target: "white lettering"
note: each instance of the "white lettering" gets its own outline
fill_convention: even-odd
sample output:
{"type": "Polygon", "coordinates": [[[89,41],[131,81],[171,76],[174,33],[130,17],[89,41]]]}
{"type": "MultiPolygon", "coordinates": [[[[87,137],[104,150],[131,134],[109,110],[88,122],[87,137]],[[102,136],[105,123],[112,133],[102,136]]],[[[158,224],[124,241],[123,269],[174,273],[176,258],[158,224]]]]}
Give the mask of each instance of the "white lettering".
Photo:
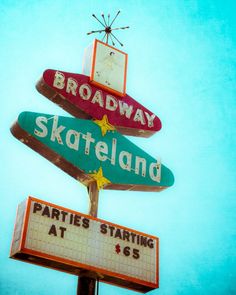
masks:
{"type": "Polygon", "coordinates": [[[117,108],[118,104],[116,99],[114,99],[116,98],[110,95],[107,95],[106,98],[106,109],[111,111],[115,111],[117,108]]]}
{"type": "Polygon", "coordinates": [[[59,89],[63,89],[65,85],[64,80],[65,82],[65,78],[64,74],[58,71],[56,71],[55,74],[53,84],[53,86],[59,89]]]}
{"type": "Polygon", "coordinates": [[[146,160],[143,158],[136,156],[135,163],[135,174],[138,174],[139,176],[140,170],[140,163],[142,166],[142,176],[145,177],[146,175],[146,160]]]}
{"type": "Polygon", "coordinates": [[[63,144],[60,134],[66,127],[62,125],[58,127],[58,116],[54,116],[53,123],[52,131],[51,136],[51,141],[55,141],[56,138],[58,142],[58,143],[63,145],[63,144]]]}
{"type": "Polygon", "coordinates": [[[127,119],[128,118],[129,119],[130,118],[133,111],[133,107],[131,104],[130,106],[124,102],[123,102],[119,100],[119,104],[120,112],[121,115],[125,115],[127,119]]]}
{"type": "Polygon", "coordinates": [[[93,136],[90,135],[93,135],[89,132],[86,133],[88,134],[84,134],[83,133],[82,138],[86,140],[85,150],[85,154],[88,155],[90,154],[90,144],[95,142],[95,139],[91,137],[93,136]]]}
{"type": "Polygon", "coordinates": [[[46,117],[39,116],[41,117],[37,117],[36,120],[36,124],[40,129],[41,127],[42,131],[40,131],[36,129],[34,130],[34,134],[40,137],[46,137],[48,133],[47,127],[43,124],[43,122],[47,124],[48,121],[46,117]]]}
{"type": "Polygon", "coordinates": [[[128,151],[121,151],[119,155],[119,163],[121,168],[125,170],[131,171],[131,166],[132,154],[127,152],[128,151]],[[124,158],[126,158],[126,163],[124,163],[124,158]]]}
{"type": "Polygon", "coordinates": [[[98,160],[102,161],[106,161],[107,160],[107,156],[106,156],[108,153],[108,147],[106,143],[101,141],[97,142],[97,143],[95,147],[95,153],[98,159],[98,160]],[[104,155],[100,154],[102,153],[106,154],[104,155]]]}
{"type": "Polygon", "coordinates": [[[160,182],[161,178],[161,163],[157,161],[155,164],[155,162],[150,164],[149,169],[149,174],[152,180],[158,182],[160,182]],[[156,171],[155,175],[154,173],[154,168],[156,171]]]}
{"type": "Polygon", "coordinates": [[[100,107],[104,107],[104,104],[102,92],[103,91],[97,90],[95,93],[93,98],[91,102],[94,103],[98,103],[100,107]]]}
{"type": "Polygon", "coordinates": [[[137,121],[141,122],[142,125],[145,125],[145,121],[143,111],[141,109],[137,109],[133,120],[137,122],[137,121]]]}
{"type": "Polygon", "coordinates": [[[117,141],[114,137],[112,140],[112,148],[111,163],[113,165],[115,165],[116,153],[116,147],[117,141]]]}
{"type": "Polygon", "coordinates": [[[82,84],[79,89],[79,93],[81,98],[85,100],[89,100],[91,96],[92,92],[91,87],[87,84],[82,84]]]}
{"type": "Polygon", "coordinates": [[[146,112],[144,112],[148,121],[148,127],[153,127],[154,126],[153,121],[155,118],[156,117],[155,114],[153,114],[150,116],[151,115],[146,112]]]}
{"type": "Polygon", "coordinates": [[[74,130],[70,129],[70,131],[69,129],[66,135],[66,142],[68,147],[75,150],[78,150],[79,148],[80,133],[74,130]],[[74,136],[74,142],[71,141],[71,137],[74,136]]]}
{"type": "Polygon", "coordinates": [[[67,93],[70,93],[71,91],[72,95],[76,96],[77,92],[76,92],[78,85],[77,81],[76,80],[72,78],[68,78],[66,90],[67,93]]]}

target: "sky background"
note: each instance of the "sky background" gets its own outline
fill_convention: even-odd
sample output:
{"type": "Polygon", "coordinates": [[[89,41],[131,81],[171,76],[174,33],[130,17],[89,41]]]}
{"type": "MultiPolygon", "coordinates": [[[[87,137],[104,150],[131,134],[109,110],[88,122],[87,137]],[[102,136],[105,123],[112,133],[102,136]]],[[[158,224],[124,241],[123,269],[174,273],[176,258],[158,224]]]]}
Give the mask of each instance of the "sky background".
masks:
{"type": "MultiPolygon", "coordinates": [[[[236,36],[235,1],[184,0],[86,1],[65,0],[51,1],[0,0],[0,42],[1,80],[0,153],[1,173],[0,196],[1,200],[0,219],[0,294],[46,294],[76,294],[77,278],[72,275],[9,259],[10,246],[15,220],[17,205],[29,195],[84,213],[88,213],[88,200],[86,188],[35,152],[15,139],[9,129],[21,111],[29,111],[60,115],[67,115],[64,111],[36,91],[35,84],[47,68],[81,74],[84,49],[93,41],[94,35],[86,36],[87,32],[102,28],[91,15],[103,12],[114,16],[118,10],[123,10],[115,24],[119,26],[130,26],[129,30],[118,32],[116,36],[126,45],[123,49],[129,56],[127,83],[127,93],[160,117],[163,126],[161,130],[150,138],[129,138],[133,142],[153,156],[161,158],[163,163],[172,170],[175,176],[174,186],[160,193],[109,191],[100,191],[98,217],[125,226],[160,237],[160,288],[149,293],[159,295],[236,294],[235,251],[236,230],[235,213],[235,189],[236,98],[236,36]]],[[[132,291],[100,283],[100,295],[117,294],[121,295],[138,294],[132,291]]]]}

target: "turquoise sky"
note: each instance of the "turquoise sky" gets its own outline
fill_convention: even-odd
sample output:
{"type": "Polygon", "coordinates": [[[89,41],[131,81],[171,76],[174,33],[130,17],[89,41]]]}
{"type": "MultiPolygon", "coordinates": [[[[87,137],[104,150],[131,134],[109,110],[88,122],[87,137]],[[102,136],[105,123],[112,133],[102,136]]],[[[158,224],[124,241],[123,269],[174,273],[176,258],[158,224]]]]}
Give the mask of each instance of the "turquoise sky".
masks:
{"type": "MultiPolygon", "coordinates": [[[[67,115],[64,111],[37,92],[34,85],[47,68],[77,73],[81,73],[84,49],[92,42],[94,35],[86,36],[87,32],[102,28],[91,16],[94,12],[99,16],[101,12],[115,14],[120,8],[122,12],[116,22],[117,26],[130,26],[129,30],[118,32],[116,36],[126,45],[123,49],[129,56],[127,84],[127,93],[158,115],[162,122],[162,130],[149,138],[128,138],[153,156],[159,157],[175,174],[175,186],[160,193],[125,192],[119,191],[100,191],[98,217],[125,226],[160,237],[160,288],[149,293],[163,295],[209,295],[236,294],[235,251],[236,224],[235,219],[235,190],[236,106],[236,38],[235,1],[200,0],[110,1],[86,1],[64,0],[52,1],[0,0],[0,36],[1,82],[0,150],[1,176],[0,196],[1,200],[0,237],[0,294],[38,295],[55,294],[76,294],[77,277],[71,275],[9,259],[10,246],[15,219],[17,205],[29,195],[84,213],[88,213],[88,202],[86,188],[35,152],[15,139],[8,130],[22,110],[60,115],[67,115]]],[[[105,284],[100,284],[100,294],[137,294],[134,292],[105,284]]]]}

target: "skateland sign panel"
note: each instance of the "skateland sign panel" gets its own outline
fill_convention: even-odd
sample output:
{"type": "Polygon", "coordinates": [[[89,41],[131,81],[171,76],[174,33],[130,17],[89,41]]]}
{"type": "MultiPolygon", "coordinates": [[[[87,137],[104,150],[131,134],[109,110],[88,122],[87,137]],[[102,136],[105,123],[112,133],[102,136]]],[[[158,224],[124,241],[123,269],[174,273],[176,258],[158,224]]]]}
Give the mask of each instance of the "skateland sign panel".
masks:
{"type": "Polygon", "coordinates": [[[46,70],[36,86],[37,90],[42,94],[74,116],[79,118],[92,119],[102,119],[103,115],[107,115],[109,122],[116,127],[117,131],[123,134],[144,137],[149,137],[161,129],[161,122],[158,117],[127,94],[121,98],[97,87],[91,83],[89,77],[84,75],[52,70],[46,70]]]}
{"type": "Polygon", "coordinates": [[[90,270],[99,274],[100,280],[109,283],[139,291],[144,293],[158,287],[159,278],[158,269],[158,254],[159,249],[157,237],[152,236],[77,212],[43,201],[30,197],[18,206],[16,222],[13,237],[10,258],[17,259],[62,271],[78,275],[84,270],[90,270]]]}
{"type": "Polygon", "coordinates": [[[108,132],[103,137],[102,130],[94,121],[52,115],[29,112],[24,112],[19,115],[17,122],[12,126],[11,130],[14,136],[49,160],[69,174],[80,181],[87,186],[92,181],[96,180],[105,189],[144,191],[159,191],[171,186],[174,182],[174,177],[171,171],[164,165],[157,162],[157,160],[138,147],[121,134],[115,131],[108,132]]]}

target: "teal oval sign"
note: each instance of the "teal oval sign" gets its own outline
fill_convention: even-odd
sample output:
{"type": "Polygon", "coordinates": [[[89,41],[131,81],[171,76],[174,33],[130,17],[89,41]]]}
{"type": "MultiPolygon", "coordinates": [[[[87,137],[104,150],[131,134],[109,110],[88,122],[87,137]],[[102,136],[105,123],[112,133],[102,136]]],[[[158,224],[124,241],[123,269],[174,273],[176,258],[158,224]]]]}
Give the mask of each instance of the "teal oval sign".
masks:
{"type": "Polygon", "coordinates": [[[69,174],[86,185],[93,181],[100,172],[102,173],[104,189],[113,189],[143,191],[159,191],[173,185],[174,181],[173,173],[164,165],[160,163],[121,134],[115,131],[109,131],[103,136],[100,126],[93,121],[53,115],[30,112],[24,112],[19,115],[17,122],[11,128],[13,135],[69,174]]]}

